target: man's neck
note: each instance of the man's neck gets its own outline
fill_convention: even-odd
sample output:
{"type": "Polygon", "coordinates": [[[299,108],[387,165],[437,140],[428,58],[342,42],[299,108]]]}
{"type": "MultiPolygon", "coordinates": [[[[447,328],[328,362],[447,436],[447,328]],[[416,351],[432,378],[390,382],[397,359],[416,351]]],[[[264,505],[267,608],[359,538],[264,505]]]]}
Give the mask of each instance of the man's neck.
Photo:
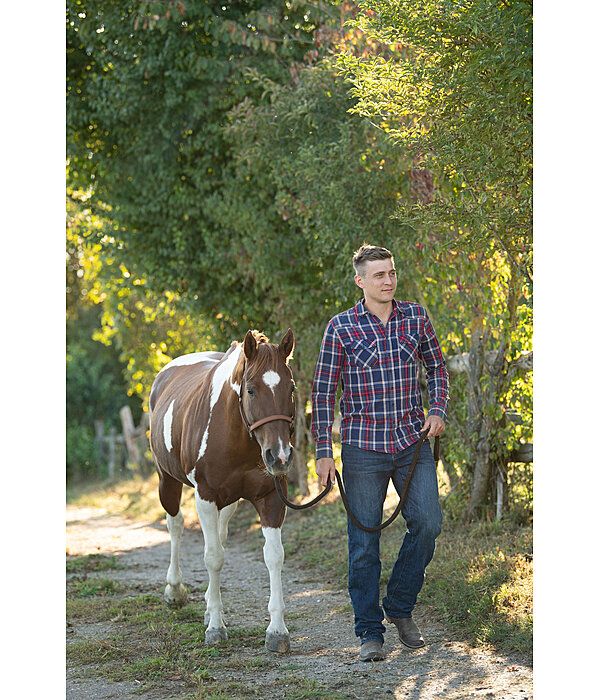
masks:
{"type": "Polygon", "coordinates": [[[385,326],[393,310],[393,305],[392,301],[388,302],[380,303],[364,298],[364,307],[372,314],[378,317],[385,326]]]}

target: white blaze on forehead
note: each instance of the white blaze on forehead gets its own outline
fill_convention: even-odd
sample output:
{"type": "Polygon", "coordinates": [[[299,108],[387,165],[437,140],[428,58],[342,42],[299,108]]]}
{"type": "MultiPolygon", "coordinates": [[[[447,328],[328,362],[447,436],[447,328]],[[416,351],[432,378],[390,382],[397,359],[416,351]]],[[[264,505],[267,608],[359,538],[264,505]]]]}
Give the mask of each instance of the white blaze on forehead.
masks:
{"type": "Polygon", "coordinates": [[[274,395],[274,389],[279,383],[281,379],[279,374],[273,370],[269,370],[263,374],[262,378],[264,382],[271,390],[274,395]]]}
{"type": "Polygon", "coordinates": [[[164,417],[163,424],[163,434],[165,445],[168,451],[172,451],[172,424],[175,399],[170,404],[164,417]]]}
{"type": "Polygon", "coordinates": [[[239,394],[239,389],[238,385],[234,385],[230,379],[236,366],[242,349],[242,345],[238,345],[231,353],[224,362],[223,362],[215,369],[212,381],[209,408],[209,414],[206,427],[199,450],[197,460],[203,457],[207,447],[209,428],[212,415],[212,411],[220,396],[223,386],[228,382],[232,389],[239,394]]]}

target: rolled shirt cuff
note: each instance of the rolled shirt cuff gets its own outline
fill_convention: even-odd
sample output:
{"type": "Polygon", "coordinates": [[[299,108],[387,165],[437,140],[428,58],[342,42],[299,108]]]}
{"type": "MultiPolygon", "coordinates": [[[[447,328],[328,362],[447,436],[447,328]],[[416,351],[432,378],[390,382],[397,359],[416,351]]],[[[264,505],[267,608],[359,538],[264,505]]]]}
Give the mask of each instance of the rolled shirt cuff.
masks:
{"type": "Polygon", "coordinates": [[[315,459],[317,460],[323,458],[333,458],[333,450],[331,442],[327,441],[327,442],[316,443],[315,459]]]}

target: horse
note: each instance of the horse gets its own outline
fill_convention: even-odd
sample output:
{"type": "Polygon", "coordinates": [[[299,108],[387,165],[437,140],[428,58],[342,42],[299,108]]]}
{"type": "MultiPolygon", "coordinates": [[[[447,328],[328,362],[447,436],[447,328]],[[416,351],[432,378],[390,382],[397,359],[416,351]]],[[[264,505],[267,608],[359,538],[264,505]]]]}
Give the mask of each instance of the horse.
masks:
{"type": "Polygon", "coordinates": [[[274,478],[280,479],[283,490],[287,495],[287,475],[295,457],[291,439],[295,416],[293,375],[288,364],[294,349],[294,334],[289,328],[278,346],[257,330],[248,330],[242,345],[235,340],[225,353],[208,351],[188,354],[175,358],[160,370],[152,385],[149,400],[151,450],[159,478],[159,499],[165,511],[171,547],[164,599],[169,606],[177,607],[187,604],[187,594],[180,567],[179,552],[185,522],[180,507],[183,484],[195,488],[195,503],[204,538],[204,560],[210,580],[205,595],[205,645],[214,645],[227,639],[220,587],[220,579],[229,522],[242,498],[250,501],[259,515],[264,539],[263,555],[270,577],[269,623],[264,644],[269,651],[284,653],[290,650],[289,632],[285,624],[281,576],[284,558],[281,534],[286,508],[275,489],[274,478]]]}

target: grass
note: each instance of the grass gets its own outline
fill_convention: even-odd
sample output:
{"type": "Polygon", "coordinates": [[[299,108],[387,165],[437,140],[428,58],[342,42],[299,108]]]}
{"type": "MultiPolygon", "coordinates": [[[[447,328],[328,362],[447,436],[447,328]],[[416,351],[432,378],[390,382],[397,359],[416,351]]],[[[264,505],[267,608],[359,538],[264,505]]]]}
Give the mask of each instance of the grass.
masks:
{"type": "MultiPolygon", "coordinates": [[[[429,604],[442,620],[464,633],[475,643],[492,645],[504,652],[516,652],[532,658],[532,601],[533,591],[532,536],[531,527],[507,523],[499,526],[495,523],[485,522],[468,525],[462,522],[446,521],[437,543],[435,555],[427,570],[426,581],[419,598],[419,604],[429,604]]],[[[306,564],[322,571],[326,581],[335,588],[345,588],[347,583],[346,514],[340,501],[309,511],[287,514],[284,542],[287,557],[296,559],[300,556],[306,564]]],[[[380,542],[382,565],[382,597],[406,528],[400,517],[391,527],[383,531],[380,542]]]]}
{"type": "Polygon", "coordinates": [[[92,555],[70,558],[67,585],[67,620],[71,626],[75,624],[90,637],[72,642],[67,636],[67,661],[70,668],[80,677],[102,678],[110,682],[128,681],[136,684],[139,694],[151,691],[165,693],[164,697],[182,700],[256,698],[264,697],[262,690],[274,681],[267,678],[277,663],[285,667],[276,683],[285,675],[285,691],[280,697],[298,699],[336,698],[322,686],[290,672],[295,669],[284,656],[280,661],[264,649],[266,627],[228,627],[228,641],[215,648],[204,648],[204,605],[192,603],[180,609],[168,608],[160,595],[126,588],[104,575],[87,577],[90,571],[104,571],[120,567],[113,558],[92,555]],[[251,683],[216,678],[225,669],[248,674],[251,683]]]}
{"type": "MultiPolygon", "coordinates": [[[[176,611],[165,606],[161,596],[149,591],[124,588],[110,577],[111,571],[120,568],[118,556],[68,557],[67,614],[69,621],[101,625],[118,622],[120,634],[68,644],[68,664],[78,667],[81,674],[99,675],[113,681],[126,680],[137,681],[141,692],[170,683],[174,686],[170,698],[238,698],[261,697],[261,675],[272,669],[272,656],[263,650],[265,628],[228,629],[229,641],[217,648],[204,648],[203,606],[192,604],[176,611]],[[215,679],[216,670],[225,668],[251,671],[256,687],[215,679]],[[254,655],[251,662],[236,652],[252,647],[254,655]]],[[[474,644],[491,645],[503,652],[518,652],[530,660],[532,653],[532,534],[530,526],[489,522],[468,525],[446,519],[418,604],[429,606],[439,618],[455,628],[457,636],[469,637],[474,644]]],[[[347,544],[345,512],[335,489],[323,503],[307,511],[289,511],[283,531],[286,556],[313,572],[315,578],[338,590],[347,588],[347,544]]],[[[156,476],[145,480],[138,478],[85,490],[69,489],[70,501],[79,505],[102,507],[111,512],[123,512],[136,519],[155,520],[165,516],[158,502],[156,476]]],[[[298,673],[288,660],[280,661],[286,698],[341,698],[298,673]]],[[[389,575],[405,531],[401,517],[381,536],[382,590],[389,575]]],[[[253,532],[258,526],[257,516],[250,504],[242,502],[233,522],[232,532],[253,532]]],[[[192,489],[185,489],[182,508],[188,524],[196,521],[192,489]]],[[[262,541],[253,537],[251,547],[260,548],[262,541]]]]}

